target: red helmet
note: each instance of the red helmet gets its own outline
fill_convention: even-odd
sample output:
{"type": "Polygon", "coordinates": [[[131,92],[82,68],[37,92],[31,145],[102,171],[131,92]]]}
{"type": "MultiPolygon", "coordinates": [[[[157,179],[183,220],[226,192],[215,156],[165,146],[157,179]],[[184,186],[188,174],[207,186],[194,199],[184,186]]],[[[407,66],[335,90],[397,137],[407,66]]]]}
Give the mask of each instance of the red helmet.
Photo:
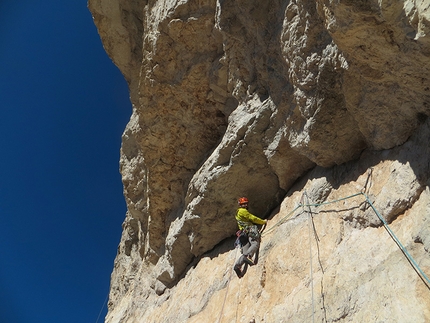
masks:
{"type": "Polygon", "coordinates": [[[244,197],[242,197],[238,199],[238,203],[239,205],[248,204],[249,200],[248,202],[248,198],[244,197]]]}

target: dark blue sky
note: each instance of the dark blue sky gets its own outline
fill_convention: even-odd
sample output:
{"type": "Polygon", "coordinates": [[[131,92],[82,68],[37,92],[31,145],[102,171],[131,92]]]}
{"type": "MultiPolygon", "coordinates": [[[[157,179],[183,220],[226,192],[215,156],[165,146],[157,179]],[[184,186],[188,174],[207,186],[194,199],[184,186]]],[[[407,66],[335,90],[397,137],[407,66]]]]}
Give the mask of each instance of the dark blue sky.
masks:
{"type": "MultiPolygon", "coordinates": [[[[127,86],[123,77],[105,53],[85,1],[35,0],[0,0],[0,101],[1,107],[0,130],[0,229],[0,323],[92,323],[96,321],[108,291],[113,263],[121,233],[121,225],[126,211],[118,165],[121,135],[131,113],[127,86]]],[[[103,322],[106,311],[105,306],[98,322],[103,322]]]]}

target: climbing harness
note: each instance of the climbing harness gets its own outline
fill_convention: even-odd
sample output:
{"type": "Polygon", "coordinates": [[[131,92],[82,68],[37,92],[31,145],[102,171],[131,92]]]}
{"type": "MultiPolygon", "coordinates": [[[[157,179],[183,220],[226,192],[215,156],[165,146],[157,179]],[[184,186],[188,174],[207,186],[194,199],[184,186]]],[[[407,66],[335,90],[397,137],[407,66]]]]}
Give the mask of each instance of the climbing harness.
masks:
{"type": "Polygon", "coordinates": [[[247,225],[243,230],[246,235],[254,239],[259,239],[261,235],[259,230],[257,226],[255,225],[247,225]]]}

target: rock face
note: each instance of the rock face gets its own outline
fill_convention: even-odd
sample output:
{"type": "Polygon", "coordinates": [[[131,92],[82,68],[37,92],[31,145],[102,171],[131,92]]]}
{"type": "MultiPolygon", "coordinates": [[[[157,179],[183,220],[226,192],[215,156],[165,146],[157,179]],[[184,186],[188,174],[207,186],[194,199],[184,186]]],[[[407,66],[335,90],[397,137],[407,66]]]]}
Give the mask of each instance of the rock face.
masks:
{"type": "Polygon", "coordinates": [[[123,135],[120,165],[128,208],[112,276],[107,322],[311,322],[430,322],[430,218],[430,119],[430,3],[425,0],[318,0],[314,1],[252,0],[89,0],[89,7],[106,50],[128,81],[133,112],[123,135]],[[251,201],[250,212],[270,220],[262,241],[259,264],[250,268],[241,281],[231,271],[237,252],[234,248],[236,198],[246,195],[251,201]],[[395,240],[401,242],[413,261],[409,262],[395,240]],[[385,229],[375,209],[390,227],[385,229]]]}

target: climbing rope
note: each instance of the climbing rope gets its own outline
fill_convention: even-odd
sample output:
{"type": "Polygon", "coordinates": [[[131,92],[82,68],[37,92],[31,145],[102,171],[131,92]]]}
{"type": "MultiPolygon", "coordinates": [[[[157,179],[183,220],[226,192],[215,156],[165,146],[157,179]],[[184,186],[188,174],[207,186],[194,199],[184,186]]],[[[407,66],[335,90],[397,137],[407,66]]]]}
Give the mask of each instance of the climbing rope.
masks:
{"type": "Polygon", "coordinates": [[[102,306],[100,310],[97,318],[96,323],[98,323],[99,319],[106,304],[109,296],[109,291],[106,296],[102,306]]]}
{"type": "MultiPolygon", "coordinates": [[[[260,232],[262,237],[267,235],[281,225],[291,219],[298,209],[302,209],[302,213],[308,213],[309,227],[310,266],[310,275],[312,295],[312,319],[314,323],[315,308],[314,301],[313,279],[312,256],[311,235],[312,215],[311,207],[317,207],[331,204],[359,196],[364,196],[365,200],[370,206],[382,223],[384,227],[391,237],[393,239],[414,268],[425,284],[430,288],[430,280],[406,249],[391,229],[388,224],[378,211],[374,206],[367,194],[361,192],[327,202],[319,203],[310,203],[307,195],[305,191],[299,204],[294,209],[268,229],[263,232],[265,225],[260,232]],[[308,211],[304,210],[306,206],[310,210],[308,211]],[[306,195],[306,204],[303,200],[306,195]]],[[[227,284],[226,291],[219,318],[217,322],[220,323],[222,318],[230,283],[233,270],[233,266],[231,266],[230,273],[227,284]]],[[[236,248],[236,253],[234,259],[236,261],[238,248],[236,248]]],[[[236,309],[236,322],[237,320],[237,313],[238,309],[236,309]]],[[[315,227],[314,229],[314,236],[315,234],[315,227]]],[[[295,215],[299,216],[300,214],[295,215]]]]}
{"type": "Polygon", "coordinates": [[[235,322],[238,322],[238,315],[240,302],[241,292],[241,285],[242,279],[240,279],[239,282],[239,287],[237,299],[237,303],[235,317],[235,322]]]}
{"type": "Polygon", "coordinates": [[[284,217],[276,223],[269,229],[262,233],[262,237],[266,235],[275,229],[279,226],[288,221],[297,210],[303,206],[302,204],[299,204],[295,209],[290,212],[284,217]]]}
{"type": "Polygon", "coordinates": [[[305,195],[307,200],[307,205],[309,209],[309,212],[305,211],[305,208],[303,204],[303,211],[308,213],[308,219],[309,239],[309,244],[310,264],[310,278],[311,290],[312,310],[312,322],[315,322],[315,314],[314,297],[313,276],[312,254],[312,244],[311,235],[312,217],[311,210],[309,204],[309,200],[305,190],[302,199],[305,195]]]}
{"type": "Polygon", "coordinates": [[[430,289],[430,280],[406,249],[391,229],[388,224],[375,207],[369,198],[368,195],[363,192],[360,192],[355,194],[334,200],[326,202],[320,203],[312,203],[314,204],[306,203],[305,205],[304,201],[301,201],[298,206],[270,228],[265,231],[264,235],[266,235],[272,231],[277,227],[281,225],[290,219],[295,212],[301,207],[304,211],[304,207],[317,207],[334,203],[352,198],[361,195],[365,197],[366,202],[370,205],[372,209],[380,220],[385,228],[389,234],[399,247],[412,265],[421,278],[427,285],[430,289]]]}
{"type": "Polygon", "coordinates": [[[416,271],[421,275],[421,278],[427,282],[428,287],[430,287],[430,280],[427,276],[422,270],[413,258],[402,244],[394,233],[389,226],[385,220],[377,210],[372,203],[367,195],[363,193],[360,193],[365,196],[366,200],[369,204],[375,213],[381,221],[388,232],[392,238],[396,243],[413,266],[416,271]]]}
{"type": "Polygon", "coordinates": [[[232,274],[233,270],[234,263],[236,262],[237,258],[238,250],[240,249],[237,245],[236,250],[234,258],[234,262],[233,265],[228,268],[230,268],[229,273],[230,271],[227,283],[226,290],[220,314],[219,318],[217,322],[220,323],[222,318],[225,305],[227,297],[232,274]]]}

